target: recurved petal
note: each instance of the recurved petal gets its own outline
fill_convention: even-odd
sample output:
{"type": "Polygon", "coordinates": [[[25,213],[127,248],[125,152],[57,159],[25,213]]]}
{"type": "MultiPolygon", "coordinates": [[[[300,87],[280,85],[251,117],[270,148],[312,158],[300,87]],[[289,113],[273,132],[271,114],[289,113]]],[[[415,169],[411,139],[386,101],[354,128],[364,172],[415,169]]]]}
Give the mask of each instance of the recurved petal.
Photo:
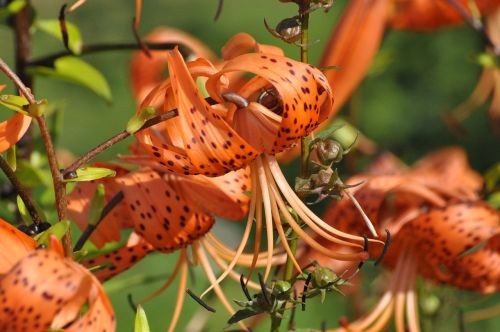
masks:
{"type": "MultiPolygon", "coordinates": [[[[70,329],[85,303],[90,302],[89,310],[83,317],[92,312],[93,304],[93,291],[101,288],[90,273],[73,261],[65,258],[54,251],[46,249],[34,251],[18,262],[0,281],[0,331],[46,331],[50,329],[60,329],[70,324],[70,329]]],[[[72,331],[94,331],[95,320],[91,319],[86,325],[72,331]]],[[[108,301],[109,311],[101,311],[99,315],[112,315],[113,313],[108,301]]],[[[114,331],[114,322],[106,325],[108,331],[114,331]]],[[[103,302],[107,300],[103,292],[100,297],[103,302]]]]}
{"type": "Polygon", "coordinates": [[[251,189],[251,180],[249,174],[249,167],[231,172],[219,177],[206,177],[201,175],[195,176],[183,176],[167,175],[166,177],[173,187],[177,188],[182,195],[193,206],[212,215],[231,220],[240,220],[245,216],[248,210],[248,204],[250,200],[248,193],[251,189]]]}
{"type": "Polygon", "coordinates": [[[242,32],[237,34],[227,41],[221,51],[224,60],[228,60],[240,55],[247,53],[255,53],[253,52],[272,54],[284,56],[284,53],[282,49],[272,45],[261,44],[257,43],[255,39],[251,35],[242,32]]]}
{"type": "Polygon", "coordinates": [[[0,275],[4,274],[8,271],[20,260],[33,250],[36,248],[36,241],[2,219],[0,219],[0,275]]]}
{"type": "Polygon", "coordinates": [[[336,66],[341,66],[340,70],[335,69],[326,71],[327,80],[334,88],[335,103],[333,109],[333,114],[337,113],[361,82],[365,76],[371,62],[378,50],[383,36],[384,29],[386,22],[386,13],[388,9],[389,0],[356,0],[349,2],[340,20],[334,29],[328,43],[323,52],[319,67],[336,66]]]}
{"type": "Polygon", "coordinates": [[[172,91],[178,111],[177,123],[182,140],[182,147],[176,147],[166,144],[159,146],[155,144],[152,135],[141,138],[145,150],[156,158],[160,167],[171,172],[179,172],[186,175],[193,174],[201,174],[209,176],[215,176],[224,174],[232,170],[239,169],[245,166],[257,156],[257,151],[246,143],[229,125],[224,119],[220,109],[212,108],[202,96],[190,72],[177,49],[168,53],[168,61],[170,78],[172,86],[172,91]]]}
{"type": "MultiPolygon", "coordinates": [[[[68,213],[70,217],[78,226],[82,231],[88,226],[89,220],[89,210],[97,185],[100,183],[105,186],[105,206],[121,190],[115,179],[125,175],[128,171],[121,167],[107,163],[96,163],[95,166],[110,168],[117,172],[116,177],[112,178],[106,178],[98,180],[86,182],[79,182],[68,197],[68,213]]],[[[133,223],[129,214],[128,209],[123,202],[119,202],[101,222],[91,235],[90,240],[99,248],[103,247],[108,242],[120,240],[120,230],[133,227],[133,223]]]]}
{"type": "MultiPolygon", "coordinates": [[[[153,88],[164,80],[163,73],[167,67],[166,57],[167,51],[159,51],[151,50],[151,58],[142,52],[135,52],[132,57],[130,67],[130,72],[132,87],[136,100],[141,101],[153,88]]],[[[154,30],[144,38],[147,42],[179,44],[192,51],[196,56],[206,58],[212,61],[216,61],[216,57],[214,53],[199,40],[184,32],[173,28],[161,27],[154,30]]]]}
{"type": "Polygon", "coordinates": [[[419,261],[419,271],[424,271],[425,276],[460,287],[469,288],[482,291],[489,292],[493,289],[498,289],[498,279],[492,279],[493,275],[498,275],[498,256],[498,239],[500,232],[500,216],[498,211],[492,209],[482,202],[452,204],[444,208],[433,208],[406,224],[394,240],[400,243],[411,244],[417,248],[427,248],[423,250],[418,250],[417,254],[419,261]],[[482,248],[475,247],[485,242],[489,244],[482,248]],[[468,249],[474,252],[467,254],[468,249]],[[489,280],[489,284],[485,284],[485,280],[489,280]],[[475,252],[473,248],[480,249],[475,252]]]}
{"type": "Polygon", "coordinates": [[[28,129],[31,123],[32,117],[17,113],[7,120],[0,123],[0,153],[6,151],[19,141],[24,135],[28,129]]]}
{"type": "Polygon", "coordinates": [[[157,250],[164,252],[171,252],[188,245],[201,236],[208,232],[214,223],[213,219],[189,204],[187,200],[174,188],[154,171],[146,169],[130,173],[126,176],[117,179],[124,193],[124,202],[130,209],[130,213],[133,220],[136,233],[141,236],[157,250]]]}
{"type": "MultiPolygon", "coordinates": [[[[422,0],[404,0],[400,1],[393,1],[394,5],[392,9],[392,14],[389,20],[389,24],[396,29],[424,30],[431,30],[450,25],[462,23],[463,19],[458,11],[446,1],[422,0]]],[[[499,0],[476,0],[475,3],[482,15],[487,15],[500,5],[499,0]]],[[[458,0],[466,11],[470,13],[468,0],[458,0]]]]}
{"type": "Polygon", "coordinates": [[[82,264],[88,268],[99,266],[104,266],[93,273],[99,281],[103,282],[129,269],[140,261],[149,253],[155,249],[152,246],[140,236],[135,233],[132,233],[127,241],[126,245],[114,251],[85,260],[82,264]]]}
{"type": "MultiPolygon", "coordinates": [[[[207,90],[211,97],[221,102],[223,101],[222,94],[225,88],[220,82],[220,77],[226,73],[243,72],[255,74],[256,77],[243,86],[237,93],[252,102],[258,102],[262,97],[262,93],[275,94],[276,107],[271,110],[266,107],[267,111],[261,114],[269,118],[278,117],[280,124],[279,128],[275,133],[272,147],[264,146],[266,153],[275,154],[293,146],[302,137],[306,136],[329,116],[333,102],[331,90],[322,72],[312,66],[278,55],[258,53],[250,53],[238,56],[226,62],[218,73],[210,77],[206,84],[207,90]]],[[[249,112],[245,108],[235,112],[249,112]]],[[[227,121],[238,121],[236,115],[233,119],[227,121]]],[[[244,125],[234,123],[235,127],[244,125]]],[[[243,136],[246,141],[251,138],[243,136]]],[[[258,136],[259,131],[252,134],[258,136]]],[[[259,149],[263,147],[255,147],[259,149]]]]}

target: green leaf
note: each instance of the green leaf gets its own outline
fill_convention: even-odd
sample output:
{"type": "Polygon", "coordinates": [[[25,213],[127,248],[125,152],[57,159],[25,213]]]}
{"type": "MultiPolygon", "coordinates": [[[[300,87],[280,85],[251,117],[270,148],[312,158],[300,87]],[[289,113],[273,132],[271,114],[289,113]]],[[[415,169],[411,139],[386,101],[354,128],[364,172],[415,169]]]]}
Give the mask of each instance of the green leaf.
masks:
{"type": "Polygon", "coordinates": [[[0,105],[1,105],[14,111],[27,115],[27,108],[29,105],[29,103],[26,98],[20,96],[12,95],[1,95],[0,98],[0,105]]]}
{"type": "Polygon", "coordinates": [[[32,222],[31,216],[30,215],[23,201],[20,196],[19,197],[18,195],[16,200],[19,213],[21,216],[23,220],[26,225],[30,225],[32,222]]]}
{"type": "Polygon", "coordinates": [[[237,323],[242,320],[248,318],[252,317],[261,313],[250,309],[242,309],[240,310],[239,310],[229,319],[227,323],[231,325],[237,323]]]}
{"type": "Polygon", "coordinates": [[[500,209],[500,192],[498,192],[491,194],[487,199],[487,203],[492,207],[495,209],[500,209]]]}
{"type": "Polygon", "coordinates": [[[144,124],[145,122],[156,114],[156,111],[154,107],[145,107],[137,114],[131,117],[127,124],[126,131],[131,134],[133,134],[139,130],[144,124]]]}
{"type": "Polygon", "coordinates": [[[38,245],[44,244],[47,245],[48,243],[49,236],[52,235],[56,236],[60,240],[68,230],[70,226],[70,222],[68,220],[64,220],[55,224],[45,231],[35,236],[34,239],[36,240],[38,245]]]}
{"type": "Polygon", "coordinates": [[[41,66],[32,67],[32,68],[28,70],[30,74],[45,76],[68,81],[82,86],[89,89],[99,96],[103,98],[108,102],[112,102],[111,90],[108,83],[103,75],[95,68],[79,58],[72,56],[65,56],[54,61],[54,68],[41,66]]]}
{"type": "Polygon", "coordinates": [[[6,151],[6,160],[9,165],[14,172],[16,171],[17,167],[17,156],[16,158],[17,150],[17,146],[14,144],[11,148],[6,151]]]}
{"type": "Polygon", "coordinates": [[[105,189],[104,185],[101,183],[97,185],[97,186],[89,208],[88,220],[89,224],[91,224],[95,225],[98,221],[100,217],[105,201],[105,189]]]}
{"type": "Polygon", "coordinates": [[[106,177],[112,177],[116,175],[116,171],[110,169],[98,167],[84,167],[86,168],[81,168],[76,171],[76,177],[74,178],[63,180],[66,182],[81,182],[95,180],[106,177]]]}
{"type": "Polygon", "coordinates": [[[500,163],[497,163],[487,170],[484,176],[485,184],[486,189],[489,191],[493,190],[497,184],[498,183],[500,182],[500,163]]]}
{"type": "Polygon", "coordinates": [[[8,4],[5,8],[0,8],[0,20],[11,15],[15,14],[21,10],[22,9],[23,9],[27,2],[26,0],[13,0],[12,2],[8,4]]]}
{"type": "Polygon", "coordinates": [[[135,327],[134,332],[150,332],[150,330],[146,314],[141,305],[137,305],[137,311],[135,321],[135,327]]]}
{"type": "MultiPolygon", "coordinates": [[[[75,54],[80,54],[82,47],[82,39],[81,34],[77,26],[70,22],[66,21],[66,25],[68,34],[69,42],[69,49],[75,54]]],[[[35,24],[36,28],[62,41],[63,39],[59,20],[50,19],[52,20],[37,20],[35,24]]]]}
{"type": "Polygon", "coordinates": [[[486,52],[477,55],[472,59],[481,66],[487,68],[498,68],[499,66],[499,60],[497,56],[493,54],[486,52]]]}

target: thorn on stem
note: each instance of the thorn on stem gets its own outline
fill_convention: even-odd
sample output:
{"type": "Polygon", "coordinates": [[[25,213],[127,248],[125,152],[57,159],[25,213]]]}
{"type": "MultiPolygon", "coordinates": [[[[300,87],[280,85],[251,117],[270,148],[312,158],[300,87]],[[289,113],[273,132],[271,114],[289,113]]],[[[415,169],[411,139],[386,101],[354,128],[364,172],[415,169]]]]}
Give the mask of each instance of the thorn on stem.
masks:
{"type": "Polygon", "coordinates": [[[390,245],[391,234],[390,234],[389,230],[385,229],[386,235],[386,240],[384,244],[384,247],[381,254],[377,259],[374,264],[376,266],[383,260],[385,256],[390,245]]]}
{"type": "Polygon", "coordinates": [[[243,274],[241,274],[240,277],[240,284],[243,291],[246,297],[250,302],[252,299],[250,295],[247,287],[245,283],[243,274]]]}
{"type": "Polygon", "coordinates": [[[186,289],[186,293],[192,298],[199,304],[208,311],[211,312],[215,313],[216,311],[215,309],[210,306],[200,298],[196,295],[189,289],[186,289]]]}

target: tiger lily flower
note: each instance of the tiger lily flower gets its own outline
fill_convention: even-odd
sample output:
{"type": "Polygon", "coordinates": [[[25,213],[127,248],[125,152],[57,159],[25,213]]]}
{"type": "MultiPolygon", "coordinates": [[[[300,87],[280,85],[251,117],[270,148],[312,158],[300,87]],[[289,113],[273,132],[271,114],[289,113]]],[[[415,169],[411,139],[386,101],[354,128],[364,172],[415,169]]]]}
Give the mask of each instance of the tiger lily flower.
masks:
{"type": "MultiPolygon", "coordinates": [[[[470,169],[462,149],[451,147],[434,153],[416,163],[411,169],[387,159],[375,163],[368,174],[358,176],[354,181],[364,178],[366,182],[358,188],[354,188],[355,195],[372,215],[373,221],[378,230],[389,229],[391,234],[391,246],[382,264],[393,268],[388,288],[373,310],[365,316],[334,331],[345,331],[384,330],[394,315],[397,331],[419,331],[418,318],[418,308],[416,304],[415,281],[418,274],[426,278],[458,287],[485,293],[497,292],[500,288],[499,273],[500,252],[497,247],[500,234],[500,214],[479,200],[478,192],[482,186],[481,177],[470,169]]],[[[344,200],[326,211],[326,221],[346,231],[355,233],[360,231],[355,215],[344,200]]],[[[329,261],[323,258],[321,263],[329,265],[329,261]]],[[[319,254],[311,257],[321,259],[319,254]]]]}
{"type": "Polygon", "coordinates": [[[52,330],[71,331],[115,331],[115,319],[112,307],[98,280],[87,270],[83,266],[64,256],[62,247],[57,240],[51,237],[48,249],[36,249],[36,242],[31,238],[6,222],[0,219],[0,276],[0,331],[42,331],[52,330]],[[88,303],[88,309],[84,314],[80,314],[81,309],[88,303]]]}
{"type": "MultiPolygon", "coordinates": [[[[238,34],[230,40],[222,50],[224,62],[217,67],[203,57],[186,63],[177,50],[167,51],[167,62],[170,77],[152,90],[139,106],[139,110],[162,103],[156,112],[163,112],[176,108],[179,116],[168,121],[136,133],[136,137],[144,153],[124,158],[129,161],[154,167],[165,172],[174,172],[187,175],[198,174],[214,177],[250,165],[252,184],[252,193],[245,234],[250,231],[254,217],[256,228],[256,241],[251,270],[259,259],[259,249],[264,222],[267,239],[267,263],[265,271],[265,279],[269,276],[273,260],[275,226],[284,250],[294,261],[295,268],[300,271],[300,267],[287,243],[280,213],[291,227],[306,243],[334,259],[358,261],[368,259],[367,253],[362,250],[364,238],[339,231],[327,224],[310,211],[289,186],[276,160],[275,155],[295,145],[300,138],[307,135],[329,116],[332,104],[331,91],[324,75],[314,67],[285,57],[280,49],[258,44],[248,34],[238,34]],[[310,229],[329,241],[357,248],[357,252],[346,253],[328,250],[302,229],[290,212],[289,205],[310,229]],[[206,79],[205,89],[216,104],[210,105],[203,96],[195,81],[201,78],[206,79]],[[242,73],[250,72],[255,76],[241,83],[242,73]],[[231,84],[235,77],[239,84],[231,84]]],[[[229,266],[218,279],[217,284],[226,276],[243,254],[249,235],[243,237],[229,266]]]]}
{"type": "MultiPolygon", "coordinates": [[[[24,135],[28,129],[31,123],[31,117],[20,113],[17,113],[8,119],[0,123],[0,153],[5,151],[9,149],[19,141],[24,135]]],[[[0,85],[0,92],[6,88],[6,85],[0,85]]]]}
{"type": "MultiPolygon", "coordinates": [[[[201,265],[210,281],[215,282],[215,273],[209,261],[209,257],[222,269],[227,269],[228,263],[234,256],[234,251],[228,248],[210,231],[215,221],[212,215],[217,215],[230,220],[238,220],[246,215],[249,198],[245,193],[250,184],[248,170],[242,169],[214,179],[200,175],[186,176],[173,173],[162,174],[149,168],[143,168],[137,171],[129,172],[122,168],[114,167],[117,172],[117,177],[79,184],[70,196],[68,210],[71,216],[82,229],[88,225],[88,215],[91,197],[98,183],[105,184],[106,202],[120,191],[123,191],[123,199],[101,223],[89,239],[99,247],[110,240],[119,240],[119,231],[125,228],[133,228],[134,231],[123,248],[83,261],[87,267],[112,263],[112,267],[106,267],[95,272],[100,281],[104,281],[133,266],[149,253],[154,250],[165,253],[180,252],[178,261],[170,276],[162,287],[140,302],[145,302],[158,295],[170,286],[180,273],[180,284],[177,296],[177,303],[168,331],[173,331],[176,327],[183,303],[186,289],[188,264],[201,265]],[[192,247],[193,260],[188,259],[187,250],[188,246],[192,247]]],[[[214,290],[228,312],[233,315],[235,311],[217,284],[214,290]]],[[[251,265],[252,257],[241,255],[236,264],[244,267],[251,265]]],[[[273,264],[282,263],[286,260],[285,255],[276,251],[273,264]]],[[[239,275],[231,270],[228,275],[239,282],[239,275]]],[[[256,263],[257,267],[266,264],[261,256],[256,263]]],[[[249,286],[260,290],[258,285],[249,280],[249,286]]],[[[248,238],[249,232],[248,228],[243,236],[248,238]]]]}

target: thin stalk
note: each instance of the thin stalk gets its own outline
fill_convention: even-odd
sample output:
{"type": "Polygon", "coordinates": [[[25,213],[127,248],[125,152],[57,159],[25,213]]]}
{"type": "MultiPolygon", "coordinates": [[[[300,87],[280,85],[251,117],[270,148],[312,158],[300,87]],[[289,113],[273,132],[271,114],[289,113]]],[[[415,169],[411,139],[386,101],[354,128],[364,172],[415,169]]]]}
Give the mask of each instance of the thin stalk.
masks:
{"type": "Polygon", "coordinates": [[[10,166],[2,156],[0,156],[0,167],[12,184],[24,203],[32,219],[34,224],[39,224],[42,220],[38,214],[36,207],[26,189],[21,183],[17,177],[15,173],[10,166]]]}
{"type": "MultiPolygon", "coordinates": [[[[309,36],[308,32],[309,26],[309,16],[310,0],[303,0],[299,6],[299,10],[301,30],[300,49],[300,60],[304,63],[308,63],[308,48],[309,36]]],[[[307,161],[305,147],[306,149],[306,137],[303,137],[300,142],[301,150],[301,158],[300,173],[301,177],[305,177],[307,172],[307,161]]],[[[285,265],[284,280],[289,281],[293,278],[294,264],[293,258],[287,255],[287,260],[285,265]]],[[[281,317],[272,316],[271,325],[271,332],[279,332],[284,311],[283,309],[281,317]]],[[[291,252],[295,256],[297,248],[297,238],[295,232],[291,232],[291,238],[288,243],[291,252]]]]}
{"type": "MultiPolygon", "coordinates": [[[[140,50],[141,46],[136,42],[124,42],[122,43],[105,43],[91,44],[82,46],[80,55],[84,55],[102,52],[128,50],[140,50]]],[[[31,66],[52,66],[55,60],[65,56],[74,55],[70,50],[64,50],[59,52],[29,61],[26,65],[31,66]]],[[[179,47],[179,51],[184,55],[191,53],[190,51],[181,45],[174,43],[149,43],[145,42],[145,44],[149,50],[165,50],[174,49],[175,47],[179,47]]]]}
{"type": "MultiPolygon", "coordinates": [[[[65,169],[61,171],[63,178],[66,178],[69,174],[74,172],[83,165],[98,155],[112,146],[132,135],[124,129],[123,131],[117,134],[105,141],[101,143],[74,162],[69,166],[65,169]]],[[[177,109],[174,109],[160,115],[154,117],[146,121],[142,127],[138,131],[138,132],[145,129],[155,125],[163,121],[176,117],[178,113],[177,109]]]]}
{"type": "Polygon", "coordinates": [[[29,89],[23,82],[17,74],[13,72],[1,57],[0,59],[0,69],[7,77],[18,89],[21,93],[27,100],[29,104],[33,104],[37,103],[35,98],[29,89]]]}
{"type": "MultiPolygon", "coordinates": [[[[55,195],[56,207],[59,221],[62,221],[66,219],[67,204],[66,193],[66,186],[61,175],[55,151],[48,127],[44,115],[39,116],[35,116],[41,135],[42,140],[45,148],[52,177],[55,195]]],[[[65,255],[68,257],[72,257],[72,252],[71,234],[69,230],[68,230],[62,239],[65,255]]]]}

